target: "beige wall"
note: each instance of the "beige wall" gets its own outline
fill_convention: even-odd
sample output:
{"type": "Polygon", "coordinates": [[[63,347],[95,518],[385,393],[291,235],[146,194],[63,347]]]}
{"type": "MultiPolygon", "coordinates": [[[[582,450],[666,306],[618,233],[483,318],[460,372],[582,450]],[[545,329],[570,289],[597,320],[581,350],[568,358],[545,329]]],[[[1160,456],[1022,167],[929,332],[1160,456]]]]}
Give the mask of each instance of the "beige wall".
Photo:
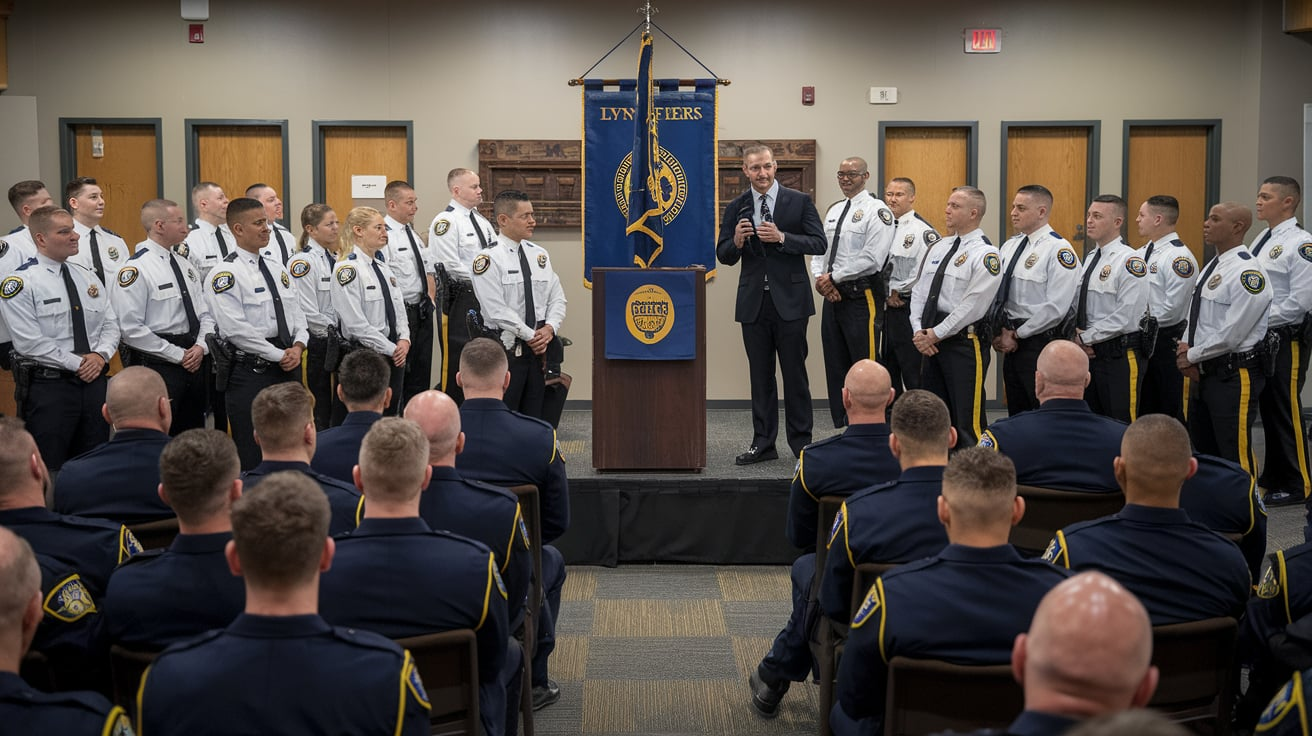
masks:
{"type": "MultiPolygon", "coordinates": [[[[1280,0],[1175,0],[1157,3],[965,2],[864,6],[841,0],[770,5],[748,0],[659,0],[656,21],[732,85],[722,90],[719,135],[723,137],[817,138],[820,206],[840,196],[829,174],[846,155],[861,154],[877,165],[877,123],[885,120],[979,120],[979,183],[996,209],[1008,198],[998,191],[1002,120],[1102,120],[1100,189],[1120,191],[1124,118],[1218,118],[1223,121],[1221,197],[1250,201],[1257,177],[1276,169],[1296,174],[1302,139],[1294,105],[1312,98],[1305,88],[1285,91],[1277,79],[1308,79],[1312,48],[1278,32],[1280,0]],[[964,56],[960,30],[974,26],[1003,27],[1003,54],[964,56]],[[868,87],[898,86],[901,102],[893,107],[868,105],[868,87]],[[801,86],[816,86],[816,105],[800,106],[801,86]]],[[[638,22],[631,3],[596,0],[556,3],[503,0],[458,5],[417,0],[389,0],[368,4],[343,0],[214,0],[203,46],[188,44],[176,0],[136,0],[129,2],[18,0],[10,27],[11,94],[38,98],[40,171],[50,183],[59,180],[57,121],[60,116],[162,117],[166,197],[185,197],[184,118],[287,118],[292,166],[288,212],[297,212],[311,196],[311,121],[318,119],[394,119],[415,121],[415,179],[425,224],[447,201],[443,175],[452,166],[475,164],[478,138],[562,138],[579,136],[579,92],[564,82],[582,72],[638,22]]],[[[724,268],[708,290],[709,399],[747,398],[741,335],[731,319],[737,268],[724,268]]],[[[571,304],[563,333],[576,341],[566,365],[576,379],[571,399],[591,397],[590,293],[582,287],[579,232],[542,230],[536,239],[552,250],[571,304]]],[[[658,76],[697,76],[699,68],[658,35],[656,65],[658,76]]],[[[594,71],[594,76],[633,76],[637,44],[632,41],[594,71]]],[[[815,398],[825,395],[817,319],[812,321],[810,369],[815,398]]],[[[995,236],[996,210],[985,219],[985,230],[995,236]]]]}

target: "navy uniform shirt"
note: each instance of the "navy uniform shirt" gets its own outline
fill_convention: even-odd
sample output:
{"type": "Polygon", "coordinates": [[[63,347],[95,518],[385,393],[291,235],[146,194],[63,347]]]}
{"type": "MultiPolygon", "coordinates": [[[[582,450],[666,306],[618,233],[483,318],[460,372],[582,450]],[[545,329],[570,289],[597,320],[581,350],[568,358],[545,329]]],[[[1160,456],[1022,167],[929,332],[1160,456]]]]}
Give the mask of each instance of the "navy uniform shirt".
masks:
{"type": "Polygon", "coordinates": [[[1196,621],[1216,617],[1240,618],[1249,595],[1251,583],[1248,566],[1237,546],[1222,536],[1191,520],[1187,512],[1178,508],[1159,508],[1130,504],[1114,515],[1072,525],[1057,532],[1044,555],[1044,559],[1074,571],[1097,570],[1108,574],[1137,596],[1147,609],[1153,626],[1196,621]]]}
{"type": "Polygon", "coordinates": [[[1187,511],[1191,519],[1223,535],[1241,534],[1239,547],[1249,565],[1250,575],[1255,581],[1261,577],[1262,560],[1265,554],[1267,538],[1267,516],[1255,478],[1237,463],[1216,456],[1194,453],[1199,465],[1196,474],[1185,481],[1181,491],[1180,507],[1187,511]]]}
{"type": "Polygon", "coordinates": [[[1257,587],[1256,594],[1247,604],[1247,612],[1240,626],[1240,651],[1254,654],[1266,651],[1268,641],[1274,636],[1284,631],[1286,626],[1312,613],[1312,542],[1306,542],[1289,549],[1276,552],[1270,556],[1270,564],[1257,587]]]}
{"type": "Polygon", "coordinates": [[[457,467],[463,476],[506,487],[531,484],[538,488],[541,508],[541,525],[543,544],[549,543],[565,532],[569,525],[570,513],[568,486],[564,459],[559,450],[554,429],[549,423],[512,411],[499,399],[466,399],[460,407],[462,426],[466,439],[465,450],[456,457],[457,467]]]}
{"type": "Polygon", "coordinates": [[[85,689],[102,690],[109,681],[108,659],[109,643],[105,631],[102,589],[92,592],[92,586],[83,580],[78,570],[45,554],[37,553],[36,557],[41,575],[42,617],[29,648],[46,656],[51,675],[60,688],[68,690],[85,689]]]}
{"type": "Polygon", "coordinates": [[[0,510],[0,526],[6,527],[29,542],[36,553],[46,555],[76,571],[95,596],[103,594],[108,580],[115,567],[143,549],[126,526],[113,522],[57,514],[42,507],[29,507],[17,509],[0,510]]]}
{"type": "Polygon", "coordinates": [[[1309,711],[1306,693],[1312,685],[1312,671],[1295,672],[1292,678],[1275,696],[1263,712],[1254,732],[1276,736],[1309,736],[1309,711]]]}
{"type": "Polygon", "coordinates": [[[826,616],[843,622],[848,619],[856,566],[862,563],[904,563],[938,554],[947,544],[946,533],[937,517],[937,499],[941,491],[943,466],[912,467],[904,470],[897,481],[868,488],[850,496],[837,515],[830,535],[827,560],[819,599],[826,616]]]}
{"type": "Polygon", "coordinates": [[[6,733],[21,734],[44,734],[64,736],[131,736],[134,732],[123,709],[112,705],[101,695],[88,692],[43,693],[29,686],[15,672],[0,672],[0,721],[6,733]]]}
{"type": "Polygon", "coordinates": [[[307,463],[291,461],[264,461],[242,475],[245,490],[253,488],[267,475],[283,471],[298,471],[309,477],[319,484],[329,501],[332,514],[329,531],[330,535],[350,531],[356,527],[363,515],[364,498],[351,482],[344,482],[317,471],[307,463]]]}
{"type": "Polygon", "coordinates": [[[107,633],[111,641],[136,649],[157,650],[179,641],[228,625],[244,610],[245,590],[242,578],[232,575],[224,555],[224,547],[232,537],[231,532],[210,534],[179,534],[167,549],[149,550],[133,557],[116,570],[111,577],[103,605],[107,633]]]}
{"type": "Polygon", "coordinates": [[[140,731],[151,736],[186,736],[199,733],[288,734],[427,735],[430,731],[428,698],[410,653],[376,633],[333,627],[317,615],[261,616],[242,613],[229,627],[173,646],[160,655],[144,675],[138,702],[140,731]]]}
{"type": "Polygon", "coordinates": [[[1113,459],[1120,454],[1121,440],[1127,425],[1117,420],[1093,413],[1083,399],[1048,399],[1037,409],[995,421],[984,433],[978,444],[1004,454],[1015,463],[1018,484],[1054,490],[1089,492],[1114,492],[1120,490],[1113,471],[1113,459]]]}
{"type": "Polygon", "coordinates": [[[798,548],[812,549],[816,541],[820,497],[827,495],[847,496],[872,484],[894,481],[900,474],[900,466],[888,447],[889,431],[886,423],[873,424],[851,424],[843,433],[806,446],[799,455],[796,471],[791,484],[786,531],[789,541],[798,548]]]}
{"type": "MultiPolygon", "coordinates": [[[[843,713],[836,716],[839,721],[882,720],[884,699],[870,694],[886,692],[888,662],[897,656],[948,661],[960,664],[1000,664],[1009,662],[1016,635],[1028,630],[1034,612],[1043,596],[1070,574],[1036,559],[1022,559],[1011,545],[983,548],[949,544],[936,557],[903,565],[882,575],[874,584],[854,616],[846,648],[839,667],[836,700],[843,713]]],[[[851,729],[849,733],[865,732],[869,729],[851,729]]],[[[834,728],[835,735],[845,730],[834,728]]]]}
{"type": "Polygon", "coordinates": [[[149,429],[119,429],[109,441],[65,463],[56,479],[53,494],[53,509],[58,513],[103,518],[126,523],[144,522],[174,517],[174,512],[159,496],[159,457],[170,438],[166,433],[149,429]]]}
{"type": "Polygon", "coordinates": [[[455,468],[434,466],[431,482],[421,495],[419,515],[432,529],[448,531],[480,542],[491,549],[496,557],[499,572],[507,590],[508,616],[514,630],[523,612],[532,577],[532,558],[526,524],[517,498],[507,490],[486,483],[464,479],[455,468]]]}
{"type": "MultiPolygon", "coordinates": [[[[1025,710],[1005,730],[995,729],[982,729],[970,732],[970,736],[1053,736],[1057,734],[1063,734],[1072,729],[1081,722],[1077,719],[1065,716],[1037,711],[1025,710]]],[[[951,736],[957,732],[947,731],[940,736],[951,736]]]]}
{"type": "Polygon", "coordinates": [[[358,463],[359,451],[364,436],[376,421],[382,417],[381,413],[369,411],[348,412],[341,425],[320,431],[317,436],[315,453],[310,465],[315,471],[349,484],[353,484],[352,470],[358,463]]]}

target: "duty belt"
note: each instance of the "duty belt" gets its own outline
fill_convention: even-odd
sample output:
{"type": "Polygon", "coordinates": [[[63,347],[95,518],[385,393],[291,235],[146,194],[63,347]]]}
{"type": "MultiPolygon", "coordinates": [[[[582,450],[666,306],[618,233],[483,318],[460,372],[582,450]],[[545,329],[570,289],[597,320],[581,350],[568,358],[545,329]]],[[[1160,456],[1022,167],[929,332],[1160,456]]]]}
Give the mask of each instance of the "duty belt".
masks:
{"type": "Polygon", "coordinates": [[[1141,344],[1138,331],[1134,333],[1125,334],[1091,346],[1095,354],[1095,358],[1104,359],[1120,359],[1128,350],[1140,350],[1141,344]]]}
{"type": "MultiPolygon", "coordinates": [[[[1059,324],[1048,329],[1025,338],[1016,338],[1019,340],[1037,340],[1050,341],[1059,338],[1059,324]]],[[[1003,322],[1003,327],[1015,331],[1029,319],[1013,318],[1006,318],[1003,322]]]]}
{"type": "Polygon", "coordinates": [[[1235,373],[1238,369],[1260,367],[1263,353],[1260,348],[1256,348],[1240,353],[1232,353],[1203,361],[1199,366],[1201,375],[1215,375],[1222,376],[1235,373]]]}
{"type": "Polygon", "coordinates": [[[55,380],[70,380],[77,379],[76,372],[39,365],[35,365],[30,370],[32,379],[55,380]]]}
{"type": "Polygon", "coordinates": [[[277,366],[276,362],[265,359],[255,354],[238,349],[233,350],[233,364],[247,368],[253,372],[258,373],[264,373],[272,366],[277,366]]]}
{"type": "Polygon", "coordinates": [[[834,286],[843,298],[848,299],[860,299],[864,298],[866,290],[871,289],[875,289],[878,283],[878,275],[873,276],[864,276],[844,282],[834,282],[834,286]]]}

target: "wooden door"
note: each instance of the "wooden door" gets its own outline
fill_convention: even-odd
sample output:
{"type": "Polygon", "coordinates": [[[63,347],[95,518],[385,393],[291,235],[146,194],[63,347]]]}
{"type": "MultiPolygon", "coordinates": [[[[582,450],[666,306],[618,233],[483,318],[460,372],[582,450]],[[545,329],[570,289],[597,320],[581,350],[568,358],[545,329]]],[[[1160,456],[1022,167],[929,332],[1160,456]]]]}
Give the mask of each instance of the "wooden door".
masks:
{"type": "MultiPolygon", "coordinates": [[[[71,126],[73,142],[71,161],[66,161],[65,171],[71,169],[72,176],[96,178],[107,203],[102,225],[121,236],[132,250],[145,236],[140,219],[141,206],[148,200],[161,196],[158,151],[158,128],[152,124],[121,124],[79,123],[71,126]],[[103,143],[102,156],[93,156],[93,143],[98,136],[103,143]]],[[[68,207],[62,199],[62,183],[52,183],[50,187],[52,195],[60,206],[68,207]]]]}
{"type": "MultiPolygon", "coordinates": [[[[410,129],[407,124],[358,126],[354,125],[319,125],[319,139],[322,153],[317,191],[321,191],[325,202],[337,212],[339,218],[344,221],[353,204],[351,189],[351,177],[357,175],[383,175],[388,181],[401,180],[411,181],[410,162],[410,129]]],[[[421,214],[416,216],[416,229],[421,233],[434,214],[446,205],[445,191],[427,193],[427,200],[421,192],[420,205],[421,214]]]]}
{"type": "Polygon", "coordinates": [[[1004,123],[1005,135],[1005,178],[997,207],[1002,240],[1015,234],[1009,216],[1012,200],[1017,189],[1025,185],[1038,184],[1046,187],[1052,192],[1054,201],[1049,217],[1050,224],[1057,233],[1078,246],[1084,238],[1084,224],[1087,205],[1094,194],[1090,190],[1096,180],[1089,168],[1094,148],[1094,129],[1090,126],[1009,125],[1004,123]]]}
{"type": "Polygon", "coordinates": [[[1212,125],[1137,124],[1127,123],[1125,189],[1131,222],[1130,241],[1137,245],[1132,220],[1140,205],[1150,196],[1164,194],[1175,196],[1180,202],[1180,214],[1176,230],[1201,264],[1205,259],[1202,237],[1202,224],[1208,208],[1216,197],[1219,154],[1212,142],[1217,129],[1212,125]]]}
{"type": "Polygon", "coordinates": [[[882,154],[880,168],[882,181],[874,186],[883,187],[891,178],[904,177],[912,179],[916,186],[915,210],[940,232],[944,232],[944,211],[948,197],[954,187],[973,183],[973,129],[969,126],[894,126],[890,125],[883,128],[882,154]]]}
{"type": "Polygon", "coordinates": [[[256,123],[241,121],[188,121],[192,154],[189,170],[189,187],[200,181],[212,181],[219,184],[230,199],[242,197],[249,186],[255,183],[264,183],[274,188],[284,202],[284,224],[298,233],[299,221],[293,226],[290,221],[295,219],[290,194],[287,190],[286,123],[279,121],[263,121],[256,123]]]}

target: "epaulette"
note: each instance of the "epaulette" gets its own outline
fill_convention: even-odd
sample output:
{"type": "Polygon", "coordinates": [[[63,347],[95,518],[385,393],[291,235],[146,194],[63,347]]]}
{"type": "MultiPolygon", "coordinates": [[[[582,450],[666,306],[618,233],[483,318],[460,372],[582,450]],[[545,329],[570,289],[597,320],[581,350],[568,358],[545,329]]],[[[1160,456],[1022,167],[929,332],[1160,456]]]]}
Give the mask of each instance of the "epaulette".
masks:
{"type": "Polygon", "coordinates": [[[518,497],[512,492],[505,487],[499,486],[482,481],[465,478],[461,478],[467,485],[474,489],[491,493],[500,498],[504,498],[511,501],[518,503],[518,497]]]}
{"type": "Polygon", "coordinates": [[[468,537],[445,530],[433,530],[433,534],[443,538],[457,543],[466,544],[472,547],[477,552],[481,554],[487,554],[493,551],[483,543],[468,537]]]}
{"type": "Polygon", "coordinates": [[[178,653],[206,643],[217,638],[225,633],[225,629],[215,629],[180,641],[168,647],[168,653],[161,653],[160,657],[156,659],[156,664],[159,664],[159,659],[170,654],[178,653]]]}
{"type": "Polygon", "coordinates": [[[363,648],[380,651],[396,655],[399,659],[404,660],[404,650],[397,646],[393,641],[373,632],[364,630],[344,627],[332,626],[332,632],[336,638],[347,643],[363,648]]]}
{"type": "Polygon", "coordinates": [[[1185,247],[1183,241],[1178,238],[1171,240],[1171,242],[1174,246],[1185,247]]]}
{"type": "Polygon", "coordinates": [[[850,495],[848,499],[849,504],[860,499],[873,494],[891,489],[899,485],[900,481],[889,481],[865,488],[850,495]]]}
{"type": "Polygon", "coordinates": [[[233,251],[223,258],[223,261],[226,262],[231,263],[236,261],[238,257],[238,251],[233,251]]]}
{"type": "Polygon", "coordinates": [[[1064,240],[1055,230],[1050,230],[1050,233],[1051,237],[1056,238],[1054,239],[1064,240]]]}
{"type": "Polygon", "coordinates": [[[117,537],[122,524],[102,519],[61,514],[58,519],[63,523],[75,526],[79,526],[88,527],[111,532],[117,537]]]}
{"type": "Polygon", "coordinates": [[[913,214],[915,218],[919,220],[925,224],[933,228],[932,224],[917,212],[914,212],[913,214]]]}
{"type": "Polygon", "coordinates": [[[528,420],[536,424],[540,425],[544,428],[554,433],[555,429],[552,425],[544,420],[534,417],[513,410],[509,410],[511,414],[523,419],[528,420]]]}
{"type": "Polygon", "coordinates": [[[360,492],[353,484],[349,484],[337,478],[325,475],[310,469],[311,477],[321,484],[327,484],[341,489],[350,491],[354,496],[361,496],[360,492]]]}
{"type": "Polygon", "coordinates": [[[129,261],[138,259],[146,254],[148,249],[146,248],[140,248],[135,253],[130,256],[129,261]]]}
{"type": "Polygon", "coordinates": [[[108,234],[118,238],[122,239],[122,237],[113,231],[105,227],[101,226],[101,229],[108,234]]]}
{"type": "Polygon", "coordinates": [[[982,235],[982,240],[988,245],[993,245],[991,241],[986,235],[982,235]]]}
{"type": "Polygon", "coordinates": [[[168,548],[157,548],[153,549],[147,549],[133,555],[119,565],[120,568],[131,565],[149,561],[156,559],[166,552],[168,548]]]}
{"type": "Polygon", "coordinates": [[[34,257],[30,258],[19,266],[15,271],[21,271],[26,269],[33,265],[37,262],[37,259],[34,257]]]}
{"type": "Polygon", "coordinates": [[[936,557],[929,557],[897,565],[881,574],[880,577],[886,581],[891,578],[900,575],[916,572],[942,563],[944,561],[936,557]]]}
{"type": "Polygon", "coordinates": [[[454,211],[454,206],[452,205],[448,205],[444,210],[444,212],[450,212],[454,211]]]}
{"type": "Polygon", "coordinates": [[[358,255],[358,254],[354,252],[350,252],[347,256],[345,260],[356,260],[358,255]]]}
{"type": "Polygon", "coordinates": [[[195,230],[199,229],[199,225],[194,222],[189,224],[189,230],[195,230]]]}
{"type": "Polygon", "coordinates": [[[1237,253],[1237,257],[1242,260],[1249,260],[1253,257],[1249,251],[1242,250],[1237,253]]]}
{"type": "Polygon", "coordinates": [[[19,232],[24,229],[25,226],[21,225],[6,233],[11,235],[19,232]]]}
{"type": "Polygon", "coordinates": [[[823,439],[817,440],[807,445],[802,449],[807,450],[812,450],[830,444],[834,443],[841,439],[844,435],[841,433],[823,439]]]}

